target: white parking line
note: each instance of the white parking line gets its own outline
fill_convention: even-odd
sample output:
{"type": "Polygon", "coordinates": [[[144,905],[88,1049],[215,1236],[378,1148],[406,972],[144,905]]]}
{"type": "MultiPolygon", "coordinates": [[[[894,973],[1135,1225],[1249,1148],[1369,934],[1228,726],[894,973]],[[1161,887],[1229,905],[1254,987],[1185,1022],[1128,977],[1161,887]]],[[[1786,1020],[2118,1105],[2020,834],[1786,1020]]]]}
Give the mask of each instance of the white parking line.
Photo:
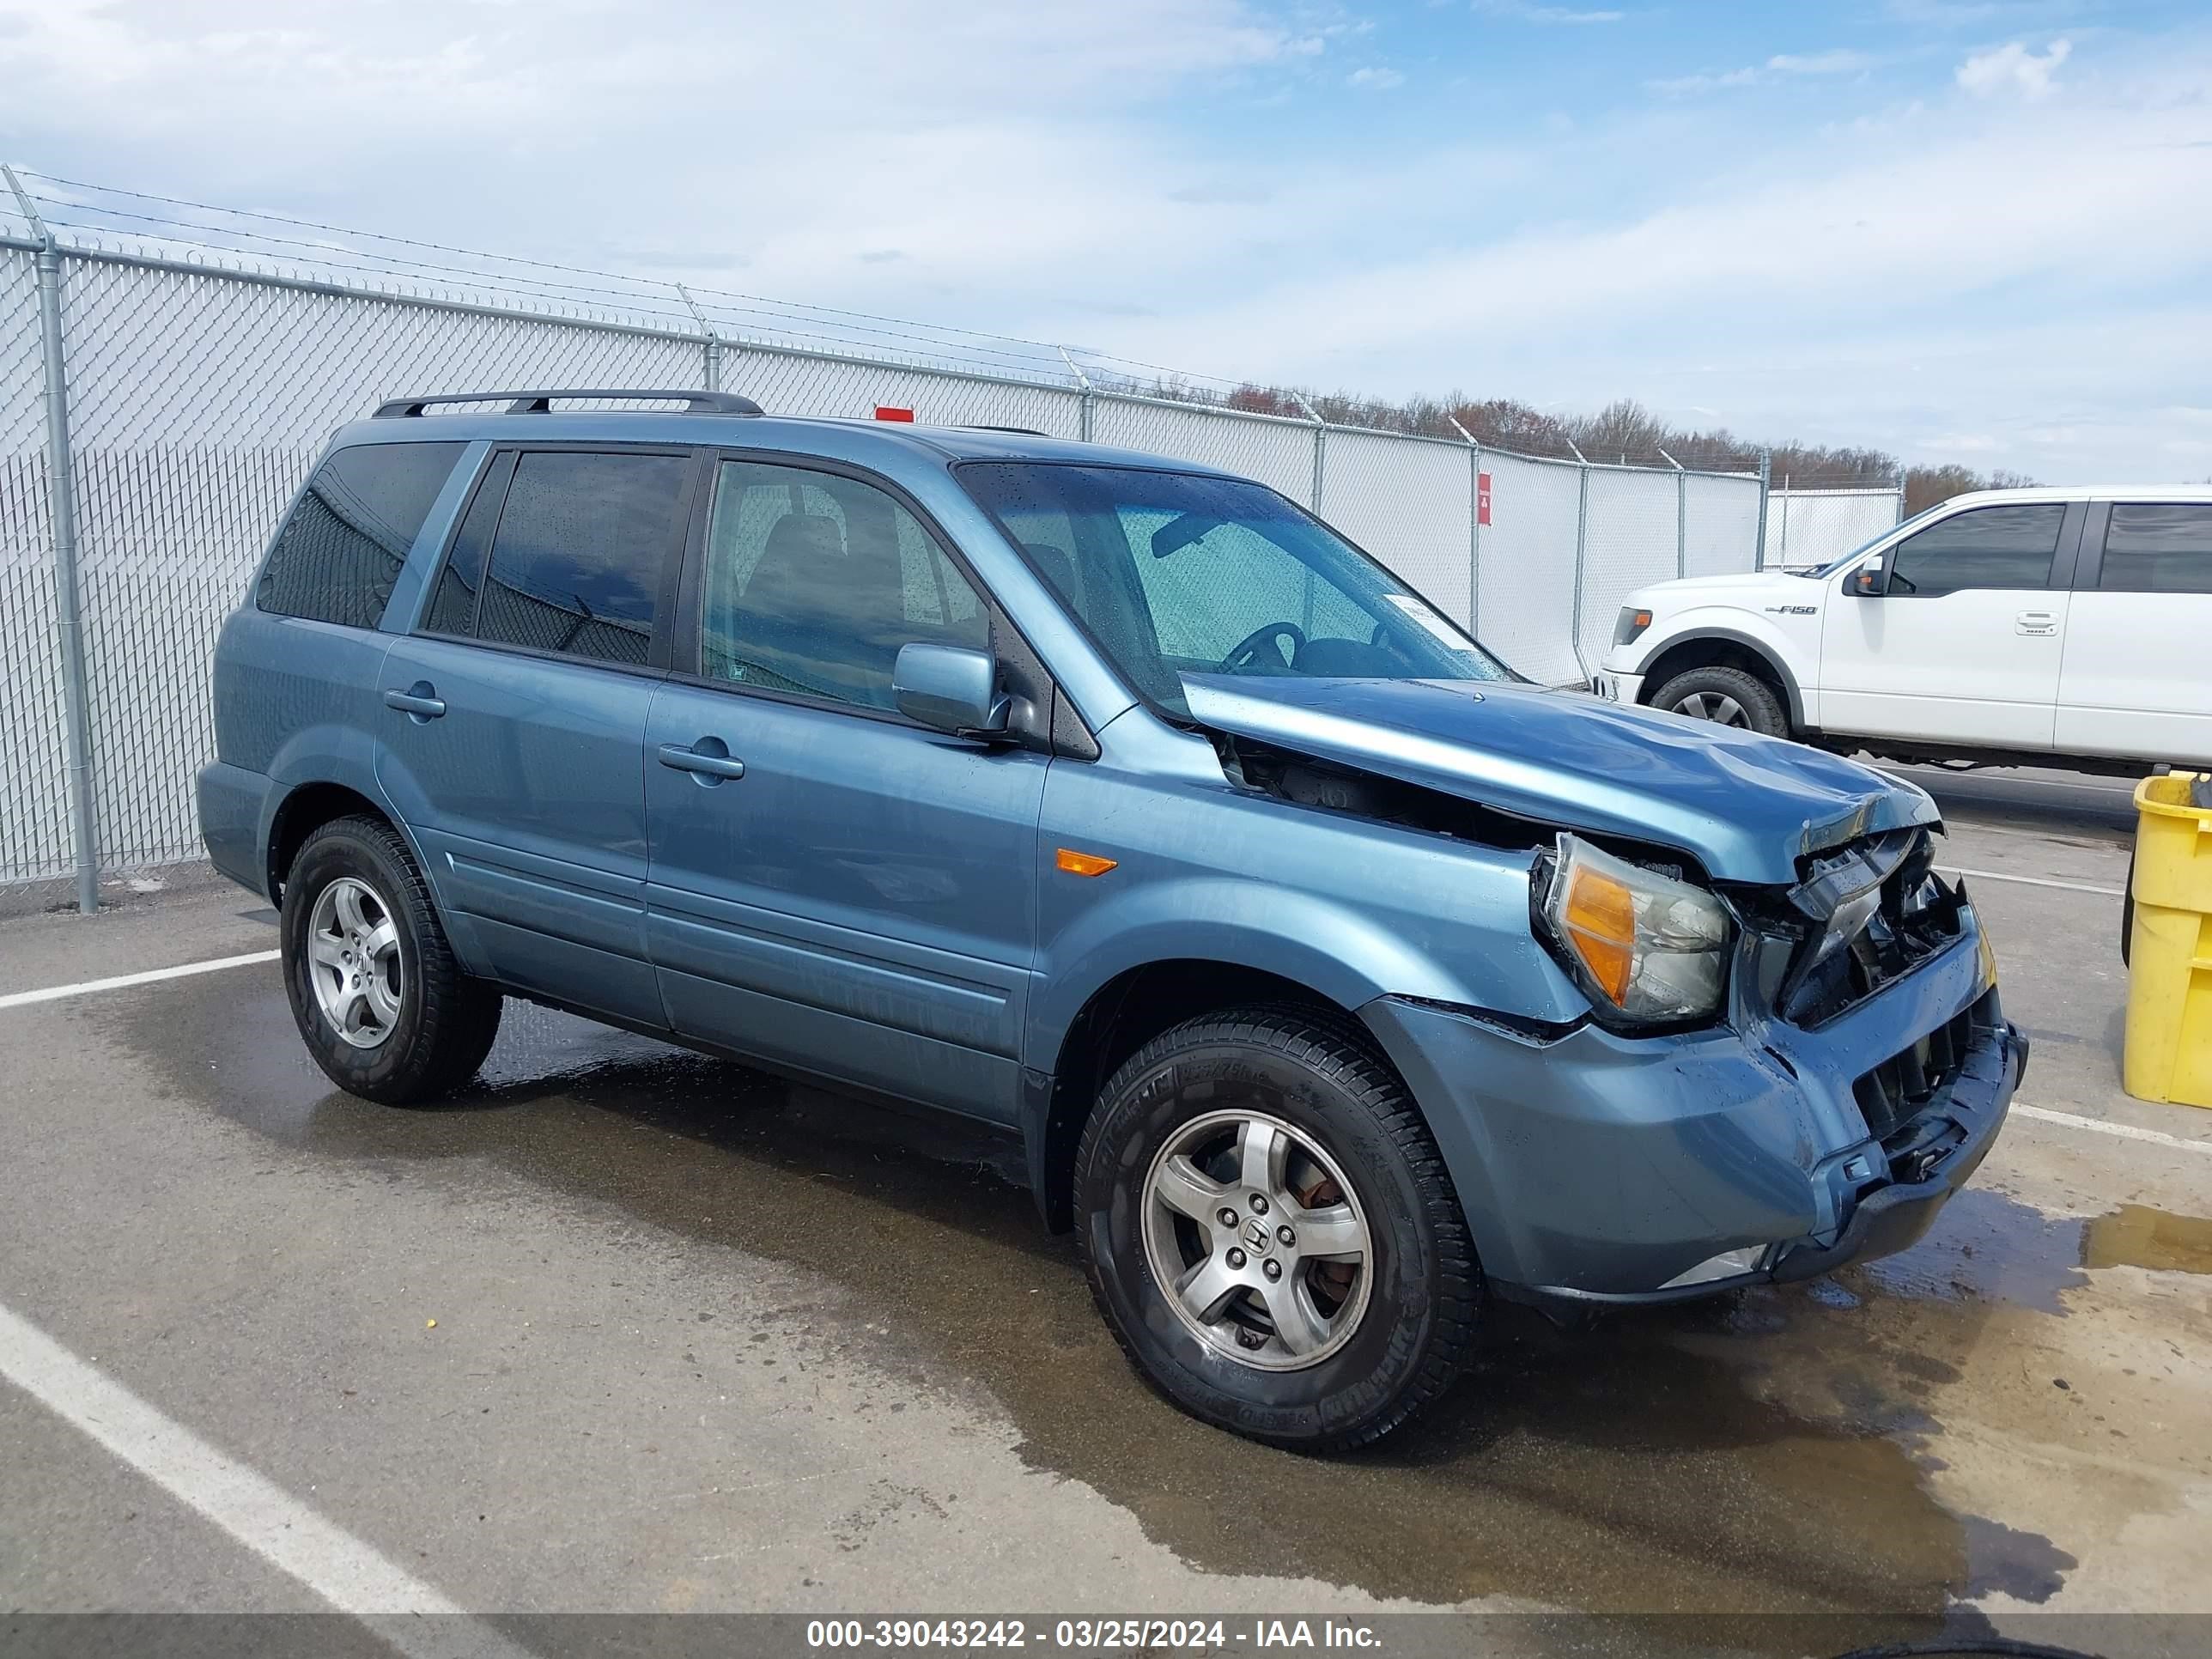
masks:
{"type": "Polygon", "coordinates": [[[0,1010],[274,961],[280,957],[279,951],[270,950],[23,992],[0,994],[0,1010]]]}
{"type": "Polygon", "coordinates": [[[2212,1139],[2179,1137],[2133,1125],[2062,1112],[2014,1102],[2009,1110],[2014,1115],[2045,1122],[2180,1150],[2212,1155],[2212,1139]]]}
{"type": "Polygon", "coordinates": [[[5,1307],[0,1305],[0,1375],[250,1550],[341,1611],[362,1620],[392,1646],[418,1659],[529,1659],[526,1652],[361,1540],[179,1425],[5,1307]]]}
{"type": "Polygon", "coordinates": [[[2063,890],[2108,896],[2125,896],[2124,889],[2051,878],[2042,878],[1957,866],[1938,866],[1938,869],[1947,873],[2039,887],[2063,890]]]}

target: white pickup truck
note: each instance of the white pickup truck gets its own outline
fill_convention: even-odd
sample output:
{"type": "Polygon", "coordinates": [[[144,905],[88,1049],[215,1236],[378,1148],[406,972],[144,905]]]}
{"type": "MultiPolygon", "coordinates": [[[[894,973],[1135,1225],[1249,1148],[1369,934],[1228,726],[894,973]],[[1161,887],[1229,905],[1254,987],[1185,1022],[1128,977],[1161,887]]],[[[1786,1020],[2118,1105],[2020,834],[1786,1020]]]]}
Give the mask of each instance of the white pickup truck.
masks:
{"type": "Polygon", "coordinates": [[[2061,763],[2088,770],[2141,773],[2160,762],[2212,766],[2212,488],[2036,488],[1966,494],[1940,503],[1823,568],[1665,581],[1630,595],[1592,690],[1599,696],[1903,761],[1948,760],[1999,764],[2061,763]]]}

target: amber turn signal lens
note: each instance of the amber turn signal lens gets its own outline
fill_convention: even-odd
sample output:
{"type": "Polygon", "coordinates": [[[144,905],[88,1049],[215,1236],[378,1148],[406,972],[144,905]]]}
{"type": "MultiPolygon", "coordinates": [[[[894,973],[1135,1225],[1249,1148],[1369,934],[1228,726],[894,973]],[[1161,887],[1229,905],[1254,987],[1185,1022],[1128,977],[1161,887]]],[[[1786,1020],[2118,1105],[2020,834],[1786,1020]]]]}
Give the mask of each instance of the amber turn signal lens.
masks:
{"type": "Polygon", "coordinates": [[[1118,860],[1060,847],[1056,852],[1055,863],[1059,871],[1086,878],[1098,877],[1116,867],[1118,860]]]}
{"type": "Polygon", "coordinates": [[[1636,930],[1634,899],[1627,885],[1611,875],[1583,866],[1569,871],[1570,886],[1563,912],[1568,941],[1597,983],[1617,1005],[1625,1002],[1632,969],[1636,930]]]}

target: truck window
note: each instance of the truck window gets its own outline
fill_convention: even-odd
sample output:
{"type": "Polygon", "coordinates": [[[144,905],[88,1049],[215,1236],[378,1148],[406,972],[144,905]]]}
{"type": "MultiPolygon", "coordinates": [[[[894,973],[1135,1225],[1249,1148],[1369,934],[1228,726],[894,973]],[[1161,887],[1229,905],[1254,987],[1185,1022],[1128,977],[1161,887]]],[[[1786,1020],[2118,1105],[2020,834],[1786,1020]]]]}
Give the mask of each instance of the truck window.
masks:
{"type": "Polygon", "coordinates": [[[685,456],[649,453],[544,452],[524,453],[518,461],[494,535],[472,631],[477,638],[607,662],[642,665],[647,660],[665,562],[674,547],[690,463],[685,456]]]}
{"type": "Polygon", "coordinates": [[[2115,504],[2110,510],[2099,585],[2104,590],[2150,592],[2212,593],[2212,505],[2115,504]]]}
{"type": "Polygon", "coordinates": [[[1891,555],[1890,596],[1929,598],[1967,589],[2046,589],[2067,508],[2063,502],[1996,506],[1970,510],[1939,522],[1900,543],[1891,555]]]}
{"type": "Polygon", "coordinates": [[[364,444],[337,451],[316,470],[268,556],[258,584],[255,604],[264,612],[366,629],[377,628],[397,576],[465,445],[458,442],[364,444]]]}

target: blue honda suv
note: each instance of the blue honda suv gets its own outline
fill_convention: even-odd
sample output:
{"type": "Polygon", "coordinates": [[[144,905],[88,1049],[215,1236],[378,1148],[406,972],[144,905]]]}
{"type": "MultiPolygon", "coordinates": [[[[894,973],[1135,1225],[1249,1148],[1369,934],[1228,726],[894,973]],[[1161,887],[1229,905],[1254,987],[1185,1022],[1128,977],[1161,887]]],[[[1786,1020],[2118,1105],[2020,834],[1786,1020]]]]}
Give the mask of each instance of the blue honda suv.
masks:
{"type": "Polygon", "coordinates": [[[437,1100],[469,1082],[514,995],[854,1092],[958,1114],[1017,1137],[1045,1224],[1074,1230],[1099,1308],[1138,1370],[1171,1401],[1211,1422],[1279,1445],[1347,1447],[1384,1435],[1448,1388],[1494,1295],[1559,1308],[1667,1301],[1809,1274],[1911,1245],[1988,1152],[2027,1060],[1972,905],[1933,866],[1934,805],[1917,788],[1812,748],[1529,684],[1382,567],[1273,489],[1202,466],[1013,431],[772,418],[735,394],[583,391],[402,398],[340,431],[288,514],[215,664],[217,759],[198,775],[200,819],[215,865],[281,907],[284,982],[306,1046],[340,1088],[394,1105],[437,1100]]]}

